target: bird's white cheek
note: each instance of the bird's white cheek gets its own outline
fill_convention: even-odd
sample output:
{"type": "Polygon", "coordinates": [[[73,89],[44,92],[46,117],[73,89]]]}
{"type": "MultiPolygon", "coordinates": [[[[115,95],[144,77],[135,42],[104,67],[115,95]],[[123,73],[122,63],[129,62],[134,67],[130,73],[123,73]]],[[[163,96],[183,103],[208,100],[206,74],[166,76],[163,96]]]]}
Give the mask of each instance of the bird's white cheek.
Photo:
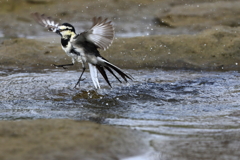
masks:
{"type": "Polygon", "coordinates": [[[66,31],[62,31],[60,32],[63,37],[70,36],[71,34],[71,32],[67,30],[66,31]]]}

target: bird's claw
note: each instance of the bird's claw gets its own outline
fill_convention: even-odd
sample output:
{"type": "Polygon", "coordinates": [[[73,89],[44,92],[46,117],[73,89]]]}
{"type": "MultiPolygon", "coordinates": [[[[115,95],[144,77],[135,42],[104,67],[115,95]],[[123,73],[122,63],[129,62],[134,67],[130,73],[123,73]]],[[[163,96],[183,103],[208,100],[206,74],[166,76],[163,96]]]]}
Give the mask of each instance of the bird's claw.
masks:
{"type": "Polygon", "coordinates": [[[52,64],[52,66],[58,67],[62,67],[63,69],[67,69],[67,68],[63,66],[65,65],[60,65],[52,64]]]}
{"type": "Polygon", "coordinates": [[[84,78],[82,79],[78,82],[76,84],[74,87],[74,90],[77,86],[78,84],[80,88],[80,81],[84,81],[86,79],[84,78]]]}

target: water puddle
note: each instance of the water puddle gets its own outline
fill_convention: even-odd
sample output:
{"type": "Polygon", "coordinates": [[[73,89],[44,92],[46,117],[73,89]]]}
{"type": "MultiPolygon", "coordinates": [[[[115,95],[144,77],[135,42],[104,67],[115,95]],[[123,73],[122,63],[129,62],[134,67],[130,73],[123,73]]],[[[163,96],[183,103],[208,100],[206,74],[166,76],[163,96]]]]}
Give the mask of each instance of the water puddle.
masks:
{"type": "Polygon", "coordinates": [[[100,76],[101,90],[95,90],[88,72],[81,83],[80,88],[76,89],[73,88],[81,72],[56,70],[54,71],[46,71],[43,73],[13,73],[9,75],[1,71],[1,106],[4,106],[5,112],[1,111],[1,118],[8,120],[22,118],[66,118],[77,119],[86,118],[84,114],[97,116],[105,119],[104,122],[112,124],[123,125],[129,124],[129,120],[131,121],[130,126],[136,122],[138,125],[138,120],[152,120],[175,121],[189,120],[203,116],[221,115],[229,111],[234,111],[239,109],[239,103],[238,98],[240,89],[239,80],[240,73],[236,72],[203,72],[181,71],[145,70],[135,71],[131,70],[127,71],[136,79],[128,84],[120,84],[112,76],[110,78],[114,87],[111,90],[100,76]],[[21,112],[26,116],[20,116],[21,112]]]}
{"type": "MultiPolygon", "coordinates": [[[[167,71],[156,69],[154,70],[126,70],[136,79],[132,82],[119,84],[113,77],[110,77],[113,88],[109,88],[104,80],[100,77],[101,90],[95,90],[88,72],[84,75],[84,81],[81,82],[80,88],[75,89],[73,88],[80,74],[80,71],[67,71],[57,70],[45,71],[42,73],[34,73],[4,72],[0,72],[1,76],[0,93],[1,104],[0,119],[4,120],[34,119],[43,118],[66,118],[80,120],[90,120],[100,123],[135,129],[150,133],[154,138],[152,146],[163,156],[166,151],[172,160],[176,156],[169,154],[171,150],[176,150],[177,145],[181,145],[186,148],[189,143],[193,143],[198,147],[208,148],[208,143],[198,146],[197,140],[213,142],[223,134],[229,137],[239,137],[240,125],[240,103],[239,99],[240,93],[240,84],[239,86],[240,74],[237,72],[206,72],[184,71],[167,71]],[[182,144],[183,142],[178,140],[187,137],[190,142],[182,144]],[[173,148],[160,148],[164,144],[167,144],[173,148]],[[175,141],[176,145],[171,144],[175,141]]],[[[233,140],[230,144],[236,147],[238,147],[233,140]]],[[[181,157],[182,148],[178,152],[181,157]]],[[[239,152],[233,150],[233,155],[239,152]]]]}

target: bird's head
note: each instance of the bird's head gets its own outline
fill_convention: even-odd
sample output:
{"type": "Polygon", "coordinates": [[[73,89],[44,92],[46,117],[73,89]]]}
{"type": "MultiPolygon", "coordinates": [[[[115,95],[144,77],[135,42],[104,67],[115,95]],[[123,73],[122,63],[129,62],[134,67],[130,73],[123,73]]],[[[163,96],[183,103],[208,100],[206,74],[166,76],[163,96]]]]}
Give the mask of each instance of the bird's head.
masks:
{"type": "Polygon", "coordinates": [[[71,36],[75,36],[76,35],[75,30],[75,29],[71,24],[67,23],[62,23],[64,24],[59,25],[56,31],[56,33],[58,33],[62,38],[66,38],[67,39],[71,37],[71,36]]]}

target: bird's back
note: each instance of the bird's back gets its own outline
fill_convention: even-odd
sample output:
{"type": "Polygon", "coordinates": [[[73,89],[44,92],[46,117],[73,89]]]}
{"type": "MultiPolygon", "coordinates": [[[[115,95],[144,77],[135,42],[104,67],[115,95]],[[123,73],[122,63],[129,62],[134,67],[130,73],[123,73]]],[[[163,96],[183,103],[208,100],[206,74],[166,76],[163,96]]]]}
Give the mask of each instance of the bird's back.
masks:
{"type": "Polygon", "coordinates": [[[97,56],[100,56],[98,49],[99,47],[90,41],[87,40],[86,36],[86,32],[82,32],[84,33],[79,34],[74,37],[72,42],[73,48],[79,49],[77,48],[82,48],[85,54],[89,54],[97,56]]]}

